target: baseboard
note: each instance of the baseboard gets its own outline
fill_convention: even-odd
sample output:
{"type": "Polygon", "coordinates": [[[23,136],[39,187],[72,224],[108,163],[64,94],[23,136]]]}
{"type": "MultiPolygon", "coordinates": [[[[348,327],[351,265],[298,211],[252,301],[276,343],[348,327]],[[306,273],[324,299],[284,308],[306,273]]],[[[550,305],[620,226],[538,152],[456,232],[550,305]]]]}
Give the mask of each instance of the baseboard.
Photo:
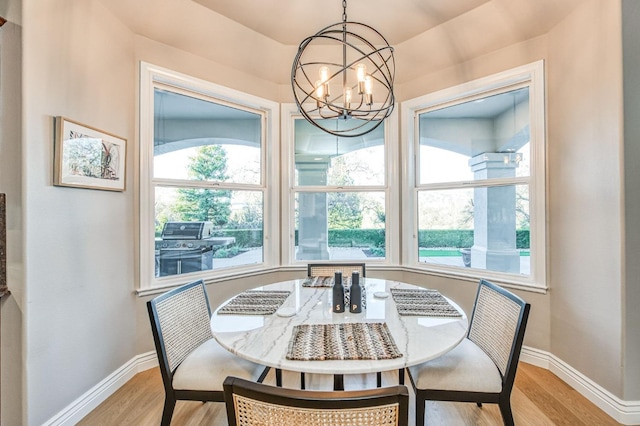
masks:
{"type": "Polygon", "coordinates": [[[533,348],[527,347],[523,347],[520,359],[521,361],[547,369],[556,375],[590,401],[618,422],[624,425],[636,425],[640,424],[640,401],[625,401],[620,399],[557,357],[550,353],[533,348]]]}
{"type": "Polygon", "coordinates": [[[550,354],[547,352],[539,350],[534,348],[528,347],[523,346],[520,357],[520,361],[528,363],[544,369],[549,369],[549,362],[550,354]]]}
{"type": "Polygon", "coordinates": [[[140,372],[158,366],[158,362],[155,350],[147,353],[136,356],[73,402],[46,422],[44,426],[71,426],[76,424],[134,376],[134,375],[140,372]]]}

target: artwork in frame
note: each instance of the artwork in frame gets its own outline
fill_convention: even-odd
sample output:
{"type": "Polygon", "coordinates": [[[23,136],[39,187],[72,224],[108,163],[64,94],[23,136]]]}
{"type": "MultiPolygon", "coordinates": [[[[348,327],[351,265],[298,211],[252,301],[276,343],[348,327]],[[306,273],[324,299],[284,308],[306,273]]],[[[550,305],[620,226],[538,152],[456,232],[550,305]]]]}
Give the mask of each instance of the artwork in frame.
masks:
{"type": "Polygon", "coordinates": [[[54,175],[54,185],[114,191],[125,191],[126,145],[126,139],[59,116],[55,118],[54,175]]]}

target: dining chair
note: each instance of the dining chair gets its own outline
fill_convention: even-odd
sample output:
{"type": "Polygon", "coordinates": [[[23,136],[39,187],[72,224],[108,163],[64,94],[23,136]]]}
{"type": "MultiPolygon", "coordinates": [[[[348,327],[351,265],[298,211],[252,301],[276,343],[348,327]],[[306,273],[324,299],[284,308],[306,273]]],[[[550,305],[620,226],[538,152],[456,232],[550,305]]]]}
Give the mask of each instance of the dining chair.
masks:
{"type": "Polygon", "coordinates": [[[165,391],[165,401],[161,424],[169,426],[177,400],[187,400],[224,402],[223,380],[230,374],[250,380],[263,381],[269,369],[237,357],[220,346],[213,337],[210,327],[211,312],[205,287],[202,279],[169,291],[147,302],[147,306],[156,350],[165,391]]]}
{"type": "Polygon", "coordinates": [[[351,276],[353,271],[358,271],[361,277],[366,277],[366,268],[365,263],[351,263],[347,264],[343,263],[338,264],[322,263],[314,263],[308,264],[307,273],[308,277],[323,276],[334,276],[335,272],[342,272],[343,277],[351,276]]]}
{"type": "MultiPolygon", "coordinates": [[[[361,277],[366,277],[366,263],[309,263],[307,269],[307,277],[328,276],[334,276],[335,272],[341,272],[344,277],[350,277],[353,272],[358,271],[361,277]]],[[[344,390],[344,376],[340,375],[334,375],[334,389],[339,390],[344,390]]],[[[301,385],[301,389],[305,389],[306,385],[306,377],[305,373],[300,373],[301,385]]],[[[382,387],[382,376],[380,371],[376,374],[377,386],[382,387]]],[[[401,376],[405,376],[403,372],[401,376]]]]}
{"type": "Polygon", "coordinates": [[[478,288],[467,336],[459,345],[442,356],[417,366],[408,367],[408,374],[416,395],[416,426],[423,426],[425,421],[425,400],[443,401],[476,402],[479,407],[484,403],[495,403],[499,405],[504,425],[514,425],[510,399],[530,308],[530,304],[503,288],[485,280],[481,280],[478,288]]]}
{"type": "Polygon", "coordinates": [[[293,426],[344,426],[348,425],[369,426],[408,425],[408,411],[409,399],[407,387],[402,385],[364,390],[350,391],[312,391],[275,387],[234,377],[228,377],[224,382],[225,399],[229,426],[260,426],[264,425],[293,426]]]}

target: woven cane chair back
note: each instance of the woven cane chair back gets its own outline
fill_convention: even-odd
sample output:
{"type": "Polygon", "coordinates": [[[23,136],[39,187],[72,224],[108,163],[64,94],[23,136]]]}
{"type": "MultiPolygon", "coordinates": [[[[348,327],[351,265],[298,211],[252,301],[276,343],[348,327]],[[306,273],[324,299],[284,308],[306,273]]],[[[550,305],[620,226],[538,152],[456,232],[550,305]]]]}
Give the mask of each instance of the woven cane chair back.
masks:
{"type": "Polygon", "coordinates": [[[492,284],[482,280],[480,284],[469,331],[467,337],[483,350],[494,362],[504,377],[507,373],[512,353],[516,344],[516,336],[522,316],[525,303],[517,298],[513,294],[503,291],[492,284]]]}
{"type": "Polygon", "coordinates": [[[191,352],[203,343],[213,337],[210,327],[210,309],[204,283],[200,280],[167,293],[167,297],[155,299],[154,308],[157,316],[159,337],[163,344],[169,369],[172,373],[191,352]]]}
{"type": "Polygon", "coordinates": [[[395,386],[386,388],[362,391],[345,391],[323,392],[277,388],[230,377],[224,383],[229,426],[260,426],[267,425],[290,426],[375,426],[408,425],[408,389],[404,386],[395,386]]]}
{"type": "Polygon", "coordinates": [[[366,268],[364,263],[357,263],[353,264],[308,264],[308,277],[317,276],[332,276],[338,271],[342,272],[343,277],[350,277],[353,271],[358,271],[361,277],[365,277],[366,268]]]}

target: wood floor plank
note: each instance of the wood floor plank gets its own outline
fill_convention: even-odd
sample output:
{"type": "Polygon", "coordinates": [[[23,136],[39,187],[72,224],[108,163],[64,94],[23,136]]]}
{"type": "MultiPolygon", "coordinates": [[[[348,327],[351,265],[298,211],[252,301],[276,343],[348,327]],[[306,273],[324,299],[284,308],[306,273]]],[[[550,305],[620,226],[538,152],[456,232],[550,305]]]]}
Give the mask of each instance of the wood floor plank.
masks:
{"type": "Polygon", "coordinates": [[[586,424],[562,403],[556,396],[556,391],[564,386],[558,382],[553,389],[553,393],[546,387],[544,387],[533,378],[528,371],[523,368],[517,372],[516,382],[519,390],[524,394],[541,410],[557,425],[573,425],[578,426],[586,424]]]}
{"type": "Polygon", "coordinates": [[[544,412],[517,387],[512,390],[511,400],[514,418],[515,423],[520,426],[554,426],[555,424],[544,412]]]}
{"type": "Polygon", "coordinates": [[[552,373],[547,370],[531,365],[523,363],[521,372],[519,368],[518,374],[522,374],[522,379],[530,379],[535,381],[539,387],[546,390],[563,409],[571,413],[576,418],[581,420],[581,424],[605,426],[612,425],[617,425],[618,423],[603,411],[591,403],[583,396],[567,384],[552,373]],[[549,393],[549,389],[553,389],[553,393],[549,393]]]}
{"type": "MultiPolygon", "coordinates": [[[[515,422],[519,426],[590,425],[619,425],[613,419],[549,371],[524,363],[520,363],[511,399],[515,422]]],[[[157,426],[160,422],[164,401],[164,391],[159,369],[154,368],[138,374],[78,423],[79,426],[157,426]]],[[[502,426],[502,419],[498,407],[493,404],[484,404],[481,408],[472,403],[435,402],[429,400],[426,404],[425,425],[468,426],[502,426]]],[[[227,424],[226,411],[224,403],[179,401],[174,412],[172,424],[182,426],[197,426],[204,425],[223,426],[227,424]]],[[[345,388],[349,390],[375,385],[375,375],[354,375],[345,377],[345,388]]],[[[283,380],[286,387],[299,387],[299,374],[284,372],[283,380]]],[[[383,374],[383,385],[397,384],[397,372],[387,372],[383,374]]],[[[410,425],[414,425],[415,399],[410,387],[410,425]]],[[[320,377],[313,383],[321,387],[332,382],[320,377]]],[[[272,370],[264,382],[274,386],[275,378],[272,370]]]]}

